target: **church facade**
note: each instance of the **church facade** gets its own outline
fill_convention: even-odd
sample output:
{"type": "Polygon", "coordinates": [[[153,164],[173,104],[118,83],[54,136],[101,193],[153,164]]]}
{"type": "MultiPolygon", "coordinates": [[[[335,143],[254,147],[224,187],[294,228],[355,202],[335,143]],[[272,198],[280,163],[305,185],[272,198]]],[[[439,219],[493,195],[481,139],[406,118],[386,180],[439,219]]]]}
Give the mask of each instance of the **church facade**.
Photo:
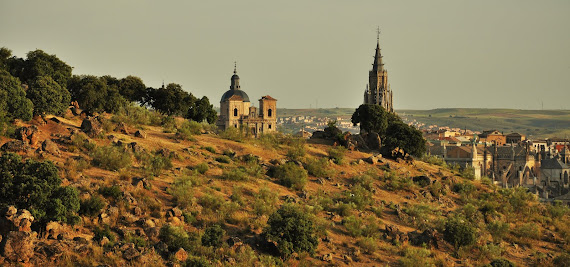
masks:
{"type": "Polygon", "coordinates": [[[379,44],[379,37],[377,43],[372,70],[369,71],[369,82],[366,88],[364,95],[364,104],[377,104],[383,107],[387,112],[393,112],[392,92],[389,85],[388,80],[388,73],[383,64],[382,59],[381,50],[379,44]]]}
{"type": "Polygon", "coordinates": [[[259,108],[252,106],[248,95],[241,89],[239,76],[237,75],[237,71],[234,67],[234,73],[231,79],[231,85],[229,90],[224,93],[220,101],[220,113],[216,124],[219,129],[224,130],[231,127],[237,128],[246,131],[256,137],[263,133],[275,132],[277,123],[276,104],[277,100],[268,95],[264,96],[259,99],[259,108]]]}

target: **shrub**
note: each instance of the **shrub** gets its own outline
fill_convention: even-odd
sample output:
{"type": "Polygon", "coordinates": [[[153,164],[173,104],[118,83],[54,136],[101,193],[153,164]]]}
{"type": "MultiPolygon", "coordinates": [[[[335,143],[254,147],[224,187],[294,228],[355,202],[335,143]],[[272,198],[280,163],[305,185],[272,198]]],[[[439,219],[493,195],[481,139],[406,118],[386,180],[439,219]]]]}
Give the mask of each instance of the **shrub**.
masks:
{"type": "Polygon", "coordinates": [[[208,267],[212,266],[210,263],[210,261],[204,257],[199,257],[190,255],[188,258],[184,263],[182,266],[185,267],[208,267]]]}
{"type": "Polygon", "coordinates": [[[195,236],[190,236],[188,232],[186,232],[183,228],[170,225],[164,225],[160,230],[159,235],[159,239],[163,242],[168,246],[169,251],[175,252],[182,248],[186,251],[189,251],[197,245],[195,236]]]}
{"type": "Polygon", "coordinates": [[[110,229],[108,225],[103,226],[105,227],[96,227],[94,230],[94,235],[93,239],[96,241],[100,241],[105,237],[107,237],[111,243],[116,241],[116,236],[110,229]]]}
{"type": "Polygon", "coordinates": [[[295,252],[308,252],[313,254],[318,244],[318,240],[315,234],[315,229],[313,219],[306,213],[297,207],[292,205],[284,205],[269,217],[268,225],[264,230],[262,234],[267,240],[276,242],[279,251],[283,256],[287,257],[295,252]]]}
{"type": "Polygon", "coordinates": [[[88,199],[80,201],[80,205],[79,214],[84,215],[90,216],[94,216],[98,214],[102,208],[104,208],[106,204],[103,198],[99,196],[93,195],[95,196],[92,196],[88,199]]]}
{"type": "Polygon", "coordinates": [[[160,175],[165,170],[170,170],[173,166],[171,159],[160,154],[152,154],[145,152],[141,153],[137,153],[136,156],[145,174],[151,177],[155,177],[160,175]]]}
{"type": "Polygon", "coordinates": [[[206,228],[203,235],[201,239],[202,245],[204,246],[211,247],[209,246],[217,247],[221,246],[223,240],[222,239],[225,233],[225,232],[221,227],[220,225],[213,225],[213,226],[206,228]]]}
{"type": "Polygon", "coordinates": [[[202,148],[210,152],[211,153],[216,153],[216,152],[215,148],[214,148],[210,146],[206,146],[208,147],[204,147],[202,148]]]}
{"type": "Polygon", "coordinates": [[[433,165],[441,166],[446,167],[447,165],[444,159],[440,157],[433,155],[423,155],[420,160],[433,165]]]}
{"type": "Polygon", "coordinates": [[[201,174],[205,174],[209,169],[209,167],[207,163],[201,163],[197,165],[194,167],[194,171],[195,170],[201,174]]]}
{"type": "Polygon", "coordinates": [[[76,214],[80,207],[80,202],[77,189],[70,187],[62,187],[58,168],[50,161],[39,162],[32,159],[22,162],[21,156],[11,153],[7,153],[0,156],[0,206],[6,206],[13,205],[19,209],[25,209],[29,210],[36,220],[36,223],[43,224],[49,221],[60,221],[71,224],[76,223],[79,219],[76,214]]]}
{"type": "Polygon", "coordinates": [[[513,234],[518,237],[521,238],[526,238],[538,240],[540,239],[541,233],[540,229],[536,224],[532,223],[526,223],[522,225],[520,225],[514,229],[513,230],[513,234]]]}
{"type": "Polygon", "coordinates": [[[432,254],[429,250],[424,248],[406,247],[403,251],[403,255],[399,260],[400,266],[410,267],[433,266],[433,263],[431,258],[432,254]]]}
{"type": "Polygon", "coordinates": [[[179,206],[183,207],[189,207],[194,201],[194,197],[192,193],[193,187],[201,184],[201,180],[194,174],[184,175],[176,179],[173,184],[168,190],[168,193],[172,195],[175,201],[179,206]]]}
{"type": "Polygon", "coordinates": [[[303,139],[297,138],[293,138],[289,141],[290,147],[286,153],[287,158],[293,161],[299,161],[304,157],[306,153],[305,148],[305,140],[303,139]]]}
{"type": "Polygon", "coordinates": [[[242,130],[237,128],[231,127],[229,127],[219,134],[220,137],[226,139],[238,142],[240,142],[244,140],[245,136],[242,130]]]}
{"type": "Polygon", "coordinates": [[[343,202],[348,203],[352,203],[357,209],[361,210],[372,202],[372,193],[360,185],[356,185],[352,187],[350,191],[345,192],[343,202]]]}
{"type": "Polygon", "coordinates": [[[219,156],[221,157],[216,157],[216,159],[215,160],[221,163],[226,163],[226,164],[231,162],[231,159],[229,157],[225,156],[219,156]]]}
{"type": "Polygon", "coordinates": [[[91,155],[93,159],[93,165],[108,170],[115,171],[131,166],[131,155],[125,152],[123,148],[112,146],[103,146],[95,149],[91,155]]]}
{"type": "Polygon", "coordinates": [[[493,267],[515,267],[516,265],[510,261],[506,259],[496,259],[491,262],[490,262],[488,266],[493,267]]]}
{"type": "Polygon", "coordinates": [[[330,168],[329,163],[326,158],[321,158],[317,159],[307,159],[306,162],[305,167],[309,174],[316,177],[323,177],[323,178],[332,176],[334,172],[334,170],[330,168]]]}
{"type": "Polygon", "coordinates": [[[121,189],[118,185],[112,185],[114,186],[106,187],[100,187],[98,191],[99,193],[100,194],[105,197],[110,197],[113,199],[117,200],[123,197],[123,193],[121,189]]]}
{"type": "Polygon", "coordinates": [[[495,221],[497,222],[491,222],[487,225],[487,229],[491,235],[494,241],[494,242],[498,243],[502,241],[502,240],[508,232],[509,231],[509,227],[508,223],[506,223],[499,221],[495,221]]]}
{"type": "Polygon", "coordinates": [[[226,180],[235,181],[245,181],[249,180],[249,178],[247,174],[243,168],[234,168],[234,169],[227,171],[229,170],[224,170],[222,174],[222,179],[226,180]]]}
{"type": "Polygon", "coordinates": [[[148,109],[131,103],[120,109],[116,114],[112,116],[111,121],[115,123],[122,122],[128,125],[136,126],[145,125],[159,126],[162,124],[163,116],[157,112],[148,109]]]}
{"type": "Polygon", "coordinates": [[[471,197],[476,190],[476,188],[471,182],[465,181],[466,182],[456,183],[454,184],[452,190],[457,193],[463,196],[468,198],[471,197]]]}
{"type": "Polygon", "coordinates": [[[254,202],[253,207],[255,214],[259,216],[264,215],[269,215],[276,211],[276,204],[278,200],[278,195],[274,192],[268,188],[264,186],[258,192],[254,194],[254,202]]]}
{"type": "Polygon", "coordinates": [[[560,218],[570,213],[570,209],[560,201],[555,201],[555,202],[549,205],[547,205],[547,209],[548,213],[553,218],[560,218]]]}
{"type": "Polygon", "coordinates": [[[462,177],[470,180],[474,180],[475,178],[475,169],[471,166],[467,166],[463,168],[462,168],[459,174],[462,177]]]}
{"type": "Polygon", "coordinates": [[[281,184],[287,187],[297,190],[302,190],[307,182],[307,171],[303,169],[303,168],[292,162],[286,162],[288,163],[275,167],[274,173],[274,177],[279,179],[281,184]]]}
{"type": "Polygon", "coordinates": [[[329,148],[328,153],[329,158],[332,159],[335,164],[341,165],[343,162],[346,151],[346,148],[342,146],[337,146],[329,148]]]}
{"type": "Polygon", "coordinates": [[[570,254],[566,253],[564,253],[554,258],[553,263],[556,266],[570,266],[570,254]]]}
{"type": "Polygon", "coordinates": [[[476,229],[468,223],[463,220],[463,219],[455,217],[451,217],[446,220],[445,225],[445,229],[443,233],[445,240],[455,246],[455,248],[459,248],[464,246],[468,246],[474,244],[476,240],[476,229]]]}

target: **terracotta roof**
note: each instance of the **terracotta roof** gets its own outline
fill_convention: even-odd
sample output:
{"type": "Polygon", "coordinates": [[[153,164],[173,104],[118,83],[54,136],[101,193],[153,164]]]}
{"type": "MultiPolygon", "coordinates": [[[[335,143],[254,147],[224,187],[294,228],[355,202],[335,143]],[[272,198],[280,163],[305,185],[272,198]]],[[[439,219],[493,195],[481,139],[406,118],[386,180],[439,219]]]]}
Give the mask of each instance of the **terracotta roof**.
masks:
{"type": "Polygon", "coordinates": [[[264,96],[262,96],[261,99],[272,100],[276,100],[276,99],[268,95],[264,96]]]}

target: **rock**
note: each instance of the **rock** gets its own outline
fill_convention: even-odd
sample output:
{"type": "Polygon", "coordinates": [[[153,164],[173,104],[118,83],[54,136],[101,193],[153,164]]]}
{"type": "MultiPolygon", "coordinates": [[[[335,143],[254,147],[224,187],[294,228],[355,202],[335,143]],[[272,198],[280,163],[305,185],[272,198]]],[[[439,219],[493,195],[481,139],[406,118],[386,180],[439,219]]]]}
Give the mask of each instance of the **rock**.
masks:
{"type": "Polygon", "coordinates": [[[133,215],[137,216],[141,216],[142,214],[142,209],[139,207],[134,207],[132,212],[133,214],[133,215]]]}
{"type": "Polygon", "coordinates": [[[6,209],[5,216],[5,221],[3,221],[1,226],[0,233],[7,231],[31,232],[31,224],[33,223],[34,219],[30,212],[24,209],[17,210],[15,207],[11,206],[6,209]]]}
{"type": "Polygon", "coordinates": [[[58,124],[62,123],[61,122],[57,117],[53,117],[49,119],[49,120],[58,124]]]}
{"type": "Polygon", "coordinates": [[[180,217],[182,216],[182,212],[179,208],[175,207],[171,209],[167,212],[167,217],[180,217]]]}
{"type": "Polygon", "coordinates": [[[156,227],[156,225],[153,220],[149,219],[145,219],[147,220],[144,220],[143,224],[143,228],[147,229],[148,228],[152,228],[156,227]]]}
{"type": "Polygon", "coordinates": [[[27,263],[34,255],[34,241],[36,240],[36,236],[35,232],[32,233],[28,232],[12,231],[5,237],[5,241],[3,249],[3,255],[9,260],[13,262],[22,262],[27,263]]]}
{"type": "Polygon", "coordinates": [[[84,119],[80,127],[82,131],[91,137],[93,137],[97,136],[102,133],[103,129],[101,123],[101,122],[98,118],[94,117],[89,117],[84,119]]]}
{"type": "Polygon", "coordinates": [[[311,139],[326,139],[326,133],[323,131],[315,131],[310,138],[311,139]]]}
{"type": "Polygon", "coordinates": [[[178,217],[170,217],[166,220],[169,222],[173,225],[178,226],[183,225],[183,224],[182,220],[178,217]]]}
{"type": "Polygon", "coordinates": [[[152,187],[151,183],[145,178],[133,178],[133,183],[132,183],[136,190],[137,189],[151,189],[152,187]]]}
{"type": "Polygon", "coordinates": [[[1,148],[0,146],[0,150],[10,152],[22,152],[26,153],[30,152],[31,148],[28,144],[20,140],[15,140],[13,141],[9,141],[3,144],[1,148]]]}
{"type": "Polygon", "coordinates": [[[188,257],[188,253],[182,248],[180,248],[174,255],[175,259],[181,262],[185,262],[188,257]]]}
{"type": "Polygon", "coordinates": [[[381,140],[379,134],[375,132],[371,132],[366,134],[365,141],[368,148],[372,150],[380,151],[381,147],[381,140]]]}
{"type": "Polygon", "coordinates": [[[394,225],[387,224],[386,226],[385,224],[385,236],[386,238],[391,240],[394,242],[398,242],[403,243],[408,241],[408,236],[401,231],[400,231],[398,227],[394,225]]]}
{"type": "Polygon", "coordinates": [[[16,130],[16,139],[22,141],[27,144],[31,146],[33,146],[37,145],[38,138],[39,132],[38,128],[36,126],[32,125],[33,126],[26,127],[22,127],[16,130]]]}
{"type": "Polygon", "coordinates": [[[48,239],[57,239],[58,235],[60,234],[63,227],[62,225],[57,222],[53,221],[50,221],[46,226],[46,231],[48,234],[48,239]]]}
{"type": "Polygon", "coordinates": [[[378,162],[378,158],[377,160],[376,156],[373,155],[365,159],[365,161],[373,165],[377,164],[378,162]]]}
{"type": "Polygon", "coordinates": [[[99,223],[102,224],[109,224],[111,221],[111,219],[108,214],[104,213],[101,213],[99,216],[99,223]]]}
{"type": "Polygon", "coordinates": [[[160,227],[155,227],[151,228],[145,229],[145,232],[149,239],[154,240],[158,240],[158,238],[160,234],[160,227]]]}
{"type": "Polygon", "coordinates": [[[324,255],[320,258],[324,261],[328,262],[332,262],[333,258],[333,253],[329,253],[324,255]]]}
{"type": "Polygon", "coordinates": [[[63,255],[64,251],[65,251],[63,246],[59,243],[53,243],[42,248],[43,252],[48,258],[53,259],[63,255]]]}
{"type": "Polygon", "coordinates": [[[226,242],[230,247],[242,245],[243,243],[239,237],[230,237],[226,242]]]}
{"type": "Polygon", "coordinates": [[[116,136],[112,135],[108,135],[107,138],[107,139],[111,141],[112,144],[118,145],[118,141],[119,143],[120,141],[116,136]]]}
{"type": "Polygon", "coordinates": [[[41,125],[39,126],[46,125],[47,123],[47,122],[43,117],[39,115],[35,115],[30,122],[34,125],[41,125]]]}
{"type": "Polygon", "coordinates": [[[107,214],[108,213],[110,217],[115,218],[117,218],[119,214],[119,208],[117,207],[111,207],[107,210],[107,214]]]}
{"type": "Polygon", "coordinates": [[[140,253],[135,248],[131,247],[132,248],[129,248],[123,252],[123,258],[129,261],[133,260],[140,256],[140,253]]]}
{"type": "Polygon", "coordinates": [[[103,236],[99,242],[99,245],[102,246],[104,246],[110,243],[110,239],[109,241],[108,237],[104,236],[104,238],[103,236]]]}
{"type": "Polygon", "coordinates": [[[47,139],[42,143],[41,148],[41,150],[56,156],[60,155],[61,153],[58,146],[53,142],[49,139],[47,139]]]}
{"type": "Polygon", "coordinates": [[[171,154],[171,151],[170,150],[166,148],[163,148],[159,150],[155,153],[162,156],[166,158],[170,158],[171,154]]]}
{"type": "Polygon", "coordinates": [[[132,152],[136,154],[139,153],[143,152],[144,150],[144,148],[143,148],[135,142],[132,142],[127,145],[127,146],[132,152]]]}
{"type": "Polygon", "coordinates": [[[137,130],[134,135],[139,138],[146,139],[147,137],[147,135],[145,131],[141,130],[137,130]]]}
{"type": "Polygon", "coordinates": [[[349,263],[351,263],[353,261],[351,257],[347,255],[343,255],[343,260],[349,263]]]}
{"type": "Polygon", "coordinates": [[[441,242],[441,238],[438,234],[436,230],[430,229],[428,229],[421,233],[417,231],[415,231],[408,233],[408,237],[411,244],[415,246],[423,246],[424,244],[429,247],[432,247],[439,248],[439,243],[441,242]]]}
{"type": "Polygon", "coordinates": [[[123,122],[119,122],[115,129],[114,130],[114,131],[122,133],[126,135],[129,135],[129,131],[126,124],[123,122]]]}
{"type": "Polygon", "coordinates": [[[72,107],[70,109],[74,117],[75,116],[79,116],[81,112],[79,109],[80,108],[72,107]]]}
{"type": "Polygon", "coordinates": [[[89,242],[88,240],[82,237],[74,237],[73,240],[74,241],[81,244],[88,244],[89,242]]]}

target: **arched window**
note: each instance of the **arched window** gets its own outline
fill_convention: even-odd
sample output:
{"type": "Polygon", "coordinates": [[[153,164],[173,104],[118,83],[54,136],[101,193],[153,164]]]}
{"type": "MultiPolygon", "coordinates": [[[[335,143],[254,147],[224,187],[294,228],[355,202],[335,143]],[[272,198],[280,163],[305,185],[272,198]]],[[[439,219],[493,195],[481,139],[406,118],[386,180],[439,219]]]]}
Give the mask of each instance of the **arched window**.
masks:
{"type": "Polygon", "coordinates": [[[569,182],[569,177],[568,172],[565,172],[564,177],[564,184],[568,184],[569,182]]]}
{"type": "Polygon", "coordinates": [[[268,129],[271,129],[272,127],[272,125],[270,123],[268,126],[268,129]]]}
{"type": "Polygon", "coordinates": [[[238,116],[238,109],[236,108],[234,108],[234,116],[238,116]]]}
{"type": "Polygon", "coordinates": [[[272,117],[272,109],[268,109],[268,117],[272,117]]]}

